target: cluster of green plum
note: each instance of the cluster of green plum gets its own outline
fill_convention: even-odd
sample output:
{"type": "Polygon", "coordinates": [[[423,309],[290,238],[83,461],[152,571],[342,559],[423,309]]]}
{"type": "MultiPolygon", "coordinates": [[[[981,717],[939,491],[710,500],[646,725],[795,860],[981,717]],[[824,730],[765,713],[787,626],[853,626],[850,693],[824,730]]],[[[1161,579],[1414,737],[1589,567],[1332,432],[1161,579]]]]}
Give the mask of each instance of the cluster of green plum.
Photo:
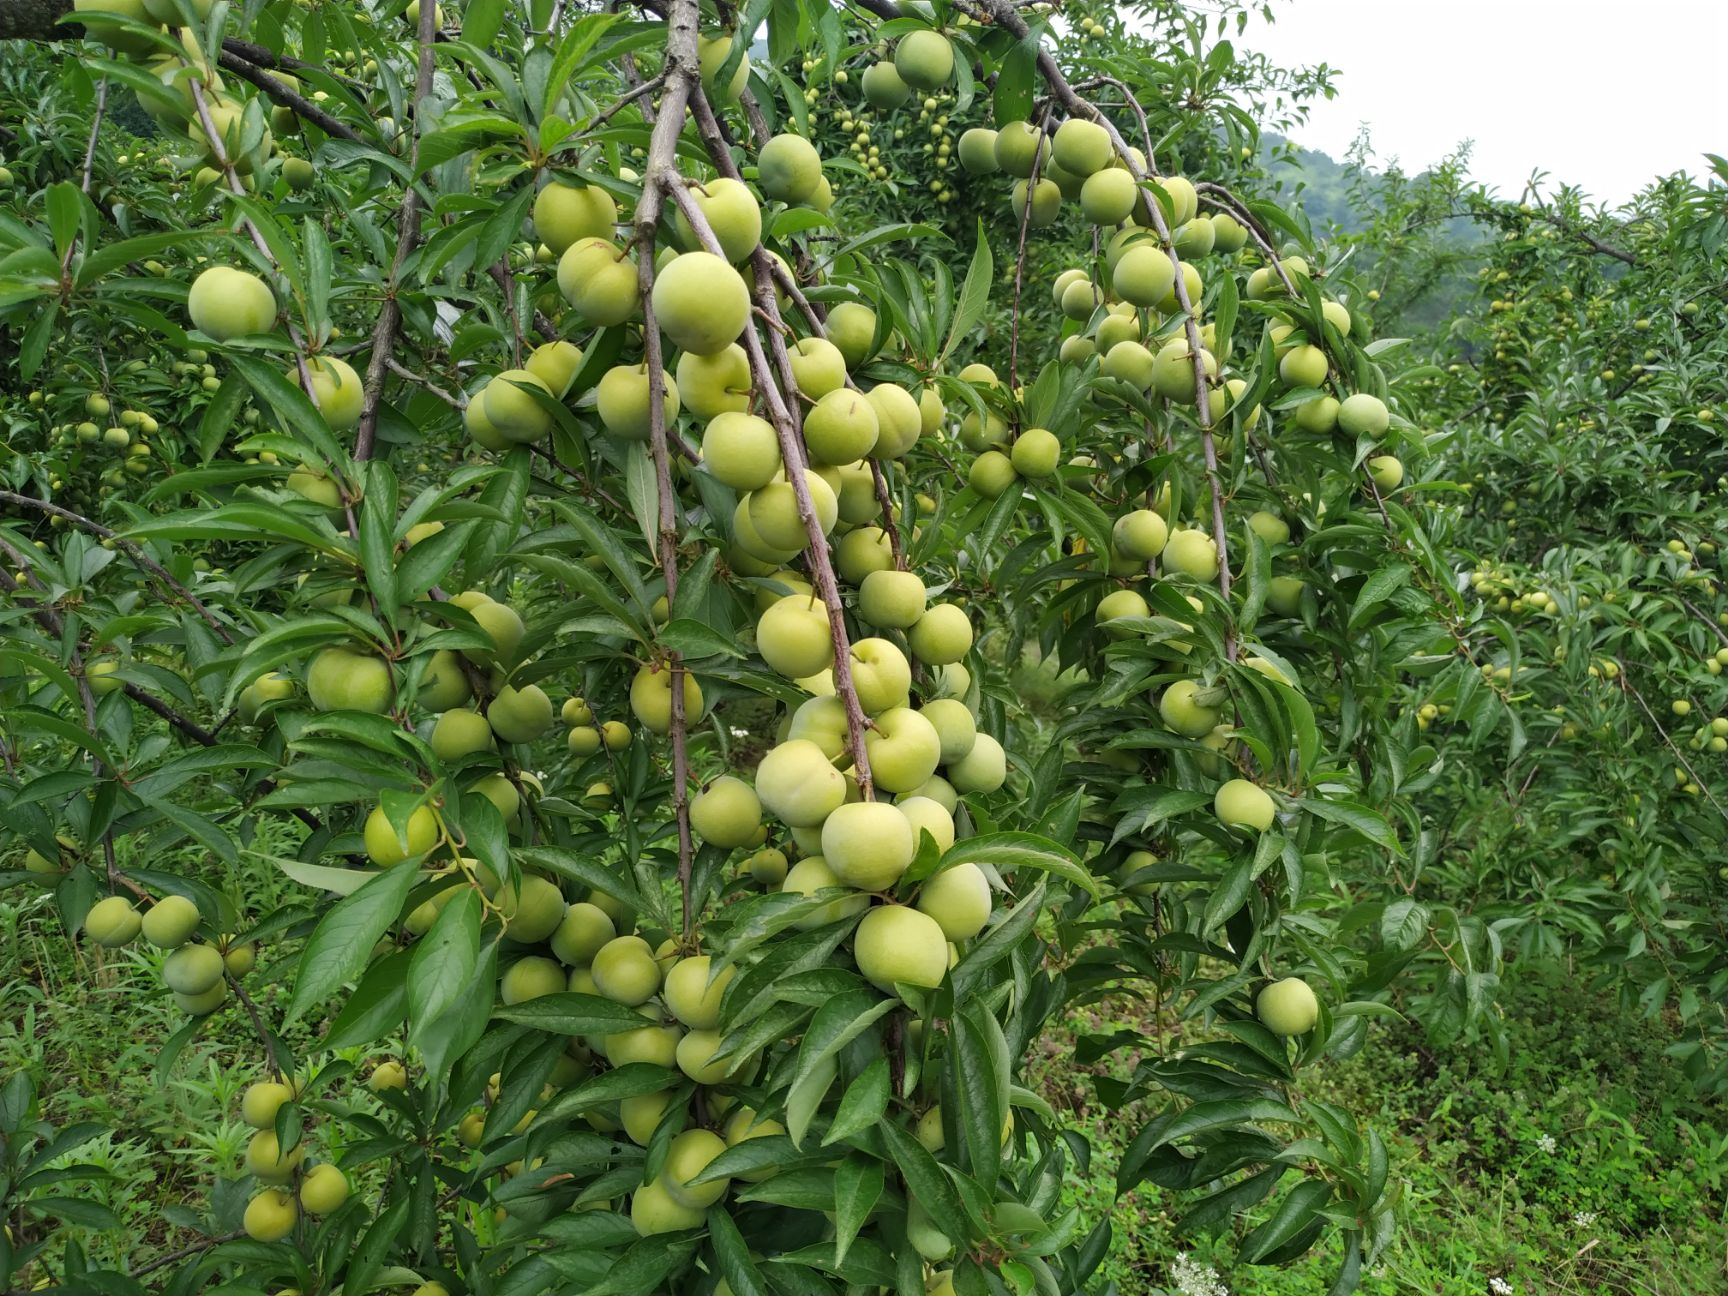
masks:
{"type": "MultiPolygon", "coordinates": [[[[256,962],[256,947],[222,935],[213,941],[193,941],[205,919],[194,900],[174,893],[155,900],[141,912],[130,898],[116,893],[95,902],[86,913],[82,929],[87,939],[106,949],[124,948],[140,935],[153,947],[168,952],[160,972],[178,1007],[192,1016],[204,1016],[215,1011],[228,999],[230,982],[250,973],[256,962]]],[[[30,862],[31,871],[50,871],[30,862]]],[[[35,860],[48,863],[32,851],[35,860]]]]}
{"type": "Polygon", "coordinates": [[[242,1226],[248,1237],[264,1243],[284,1239],[293,1232],[302,1215],[323,1216],[334,1212],[347,1201],[351,1190],[347,1175],[332,1161],[306,1167],[304,1141],[293,1142],[285,1152],[277,1128],[279,1114],[285,1106],[299,1102],[306,1090],[303,1082],[295,1078],[283,1076],[251,1083],[242,1096],[241,1118],[254,1131],[246,1147],[245,1168],[261,1186],[244,1211],[242,1226]]]}

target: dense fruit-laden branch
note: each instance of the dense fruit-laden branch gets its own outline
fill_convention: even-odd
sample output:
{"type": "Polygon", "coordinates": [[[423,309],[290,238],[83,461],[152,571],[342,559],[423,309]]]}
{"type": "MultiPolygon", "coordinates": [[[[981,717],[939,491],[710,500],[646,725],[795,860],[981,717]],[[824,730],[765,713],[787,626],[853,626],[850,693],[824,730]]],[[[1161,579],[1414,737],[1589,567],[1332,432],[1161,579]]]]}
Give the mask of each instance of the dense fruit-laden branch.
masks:
{"type": "MultiPolygon", "coordinates": [[[[641,197],[634,219],[639,285],[643,315],[644,362],[648,381],[650,446],[655,468],[658,520],[658,559],[665,584],[668,609],[678,593],[677,548],[679,535],[669,453],[665,395],[666,367],[652,300],[657,233],[666,195],[681,193],[681,180],[676,169],[676,146],[691,89],[699,75],[697,44],[697,7],[693,0],[678,0],[670,10],[662,109],[651,138],[641,197]]],[[[692,879],[694,850],[689,811],[689,765],[684,668],[680,653],[666,654],[670,677],[670,730],[674,768],[673,796],[678,838],[678,869],[684,937],[689,938],[693,926],[692,879]]]]}
{"type": "MultiPolygon", "coordinates": [[[[785,469],[808,540],[807,559],[816,590],[828,613],[835,660],[833,669],[835,689],[845,711],[855,776],[864,799],[873,799],[873,786],[865,736],[867,724],[851,675],[849,637],[827,542],[820,526],[805,475],[807,467],[796,412],[783,398],[754,327],[747,327],[743,339],[753,376],[777,435],[785,469]]],[[[753,256],[756,302],[770,322],[769,346],[776,349],[788,377],[790,373],[776,294],[773,259],[759,246],[753,256]]],[[[741,179],[724,132],[699,85],[691,94],[691,107],[699,132],[718,170],[728,178],[741,179]]],[[[680,186],[672,193],[685,217],[710,251],[721,254],[720,244],[701,209],[680,186]]]]}

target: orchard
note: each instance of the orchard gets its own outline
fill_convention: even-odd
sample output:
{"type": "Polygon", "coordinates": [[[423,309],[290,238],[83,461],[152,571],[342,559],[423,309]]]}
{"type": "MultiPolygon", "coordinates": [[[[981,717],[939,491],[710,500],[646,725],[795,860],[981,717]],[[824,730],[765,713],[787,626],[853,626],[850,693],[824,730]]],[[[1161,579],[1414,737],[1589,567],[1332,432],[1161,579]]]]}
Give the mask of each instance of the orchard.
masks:
{"type": "Polygon", "coordinates": [[[1315,1077],[1413,1022],[1442,1044],[1493,1032],[1506,961],[1581,956],[1632,996],[1680,999],[1687,1074],[1707,1090],[1719,1071],[1727,619],[1718,571],[1723,300],[1703,263],[1724,238],[1719,188],[1670,191],[1622,277],[1603,285],[1588,214],[1453,195],[1504,228],[1479,276],[1494,304],[1465,364],[1380,334],[1375,311],[1402,263],[1317,231],[1266,179],[1259,132],[1322,85],[1236,53],[1219,20],[1152,5],[1139,20],[999,0],[629,4],[0,0],[0,243],[0,884],[91,977],[114,1016],[167,1015],[145,1063],[164,1085],[217,1043],[241,1069],[225,1096],[232,1148],[174,1177],[179,1204],[143,1238],[84,1190],[105,1172],[67,1156],[99,1133],[55,1106],[84,1080],[46,1066],[0,1078],[0,1283],[6,1290],[481,1294],[1066,1293],[1173,1289],[1181,1256],[1124,1284],[1122,1202],[1147,1199],[1244,1268],[1318,1264],[1335,1292],[1355,1290],[1394,1247],[1400,1195],[1376,1112],[1318,1096],[1315,1077]],[[1610,419],[1651,432],[1670,512],[1608,496],[1576,449],[1554,471],[1521,439],[1610,419]],[[1134,1126],[1106,1201],[1075,1199],[1094,1149],[1033,1071],[1053,1050],[1134,1126]],[[1461,874],[1529,815],[1566,884],[1533,915],[1517,850],[1490,884],[1461,874]],[[1635,737],[1665,777],[1609,771],[1635,737]],[[1591,536],[1531,534],[1525,500],[1591,536]],[[1556,347],[1595,369],[1561,385],[1556,347]]]}

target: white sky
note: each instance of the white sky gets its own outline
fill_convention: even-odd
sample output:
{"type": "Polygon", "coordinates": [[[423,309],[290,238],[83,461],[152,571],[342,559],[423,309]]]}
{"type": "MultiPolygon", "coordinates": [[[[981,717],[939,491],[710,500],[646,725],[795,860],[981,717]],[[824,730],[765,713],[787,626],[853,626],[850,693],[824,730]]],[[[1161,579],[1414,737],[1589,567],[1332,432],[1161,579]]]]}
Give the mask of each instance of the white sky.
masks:
{"type": "Polygon", "coordinates": [[[1292,133],[1297,142],[1342,160],[1361,123],[1368,123],[1379,159],[1397,158],[1409,173],[1440,159],[1466,138],[1474,141],[1471,175],[1513,198],[1536,167],[1548,172],[1547,188],[1574,183],[1602,201],[1621,202],[1654,177],[1678,170],[1707,174],[1706,151],[1728,156],[1728,83],[1721,68],[1728,51],[1728,0],[1274,0],[1274,26],[1255,19],[1237,43],[1287,66],[1326,63],[1339,70],[1336,99],[1316,102],[1308,125],[1292,133]]]}

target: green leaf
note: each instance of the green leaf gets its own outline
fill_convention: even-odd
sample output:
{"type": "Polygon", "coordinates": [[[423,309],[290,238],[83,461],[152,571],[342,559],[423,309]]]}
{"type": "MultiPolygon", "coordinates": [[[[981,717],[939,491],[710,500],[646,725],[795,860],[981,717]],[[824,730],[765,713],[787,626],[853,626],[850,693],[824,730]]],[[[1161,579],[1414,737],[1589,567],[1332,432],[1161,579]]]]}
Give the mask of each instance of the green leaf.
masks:
{"type": "Polygon", "coordinates": [[[843,1265],[847,1251],[874,1209],[882,1194],[885,1180],[883,1164],[875,1158],[855,1151],[845,1159],[836,1170],[834,1183],[835,1205],[835,1265],[843,1265]]]}
{"type": "Polygon", "coordinates": [[[1016,869],[1025,868],[1054,874],[1074,884],[1096,899],[1101,894],[1098,882],[1072,851],[1051,839],[1027,832],[1002,832],[981,835],[959,841],[945,853],[934,871],[939,873],[962,863],[988,864],[1009,877],[1016,869]]]}
{"type": "Polygon", "coordinates": [[[886,1058],[879,1057],[870,1063],[848,1087],[840,1102],[821,1145],[825,1147],[850,1138],[876,1125],[886,1112],[890,1096],[890,1068],[886,1058]]]}
{"type": "Polygon", "coordinates": [[[787,1130],[795,1146],[801,1146],[817,1105],[834,1078],[834,1060],[839,1051],[899,1004],[895,1001],[860,990],[829,999],[818,1011],[805,1032],[787,1099],[787,1130]]]}
{"type": "Polygon", "coordinates": [[[962,287],[948,335],[937,362],[946,358],[983,317],[994,278],[994,263],[984,225],[980,217],[974,254],[962,287]]]}
{"type": "Polygon", "coordinates": [[[634,1009],[597,996],[573,992],[564,992],[536,997],[515,1005],[500,1005],[493,1010],[494,1018],[528,1026],[537,1030],[572,1036],[605,1035],[639,1029],[644,1023],[642,1016],[634,1009]]]}
{"type": "Polygon", "coordinates": [[[312,1005],[330,1000],[344,982],[354,979],[365,967],[375,944],[398,919],[407,896],[419,878],[416,869],[403,866],[383,871],[331,909],[314,929],[301,958],[294,989],[284,1016],[285,1025],[299,1019],[312,1005]]]}
{"type": "Polygon", "coordinates": [[[472,886],[453,887],[454,897],[445,901],[433,925],[414,946],[408,977],[408,1006],[412,1034],[447,1011],[465,989],[473,973],[480,950],[481,903],[479,894],[472,886]]]}

